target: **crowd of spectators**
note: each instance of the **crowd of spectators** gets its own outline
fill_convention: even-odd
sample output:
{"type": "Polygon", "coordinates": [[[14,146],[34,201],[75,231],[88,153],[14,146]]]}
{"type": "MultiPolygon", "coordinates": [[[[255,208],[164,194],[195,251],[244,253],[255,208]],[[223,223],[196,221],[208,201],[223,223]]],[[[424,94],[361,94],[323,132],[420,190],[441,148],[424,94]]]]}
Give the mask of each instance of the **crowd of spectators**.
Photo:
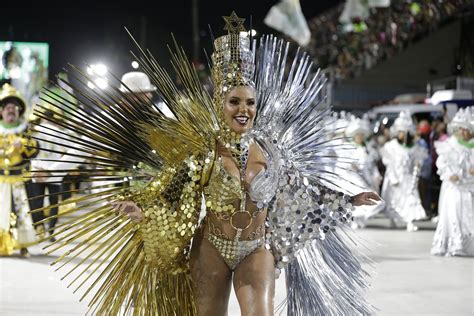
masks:
{"type": "Polygon", "coordinates": [[[456,17],[468,4],[470,0],[392,0],[390,6],[386,8],[371,8],[367,19],[353,18],[351,23],[342,24],[338,21],[344,7],[343,3],[308,21],[313,36],[307,48],[315,60],[317,65],[323,69],[330,68],[336,81],[356,77],[366,69],[370,69],[380,61],[391,57],[415,41],[425,36],[456,17]]]}

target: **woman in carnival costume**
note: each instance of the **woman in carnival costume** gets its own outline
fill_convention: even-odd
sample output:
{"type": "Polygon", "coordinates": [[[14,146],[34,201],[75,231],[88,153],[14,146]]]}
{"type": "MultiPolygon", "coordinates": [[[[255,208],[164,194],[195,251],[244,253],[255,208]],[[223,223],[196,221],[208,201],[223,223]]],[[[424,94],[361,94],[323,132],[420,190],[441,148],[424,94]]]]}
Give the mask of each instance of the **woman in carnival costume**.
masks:
{"type": "MultiPolygon", "coordinates": [[[[143,101],[117,89],[102,91],[87,89],[86,85],[75,87],[86,100],[85,110],[72,111],[58,98],[55,104],[70,114],[67,128],[81,136],[76,138],[77,145],[86,153],[92,151],[96,153],[90,164],[113,166],[120,170],[129,168],[127,175],[121,171],[107,177],[111,182],[125,177],[132,180],[130,186],[115,187],[79,199],[88,206],[105,200],[109,203],[60,225],[55,234],[57,242],[46,246],[53,252],[74,240],[80,242],[55,262],[64,265],[81,255],[86,257],[67,274],[75,275],[71,283],[80,287],[88,285],[84,297],[96,286],[90,305],[96,313],[116,314],[132,312],[137,315],[225,315],[232,281],[243,315],[272,315],[275,270],[285,269],[288,290],[287,305],[288,315],[371,314],[372,308],[362,296],[366,275],[350,246],[352,242],[344,227],[350,223],[353,205],[371,204],[380,198],[372,191],[350,196],[328,189],[323,183],[331,183],[338,176],[325,171],[333,161],[320,154],[332,145],[324,139],[329,131],[321,123],[331,110],[322,106],[324,78],[318,73],[314,74],[307,56],[299,54],[290,65],[286,61],[288,44],[271,36],[262,37],[258,44],[245,35],[242,19],[234,13],[225,18],[228,34],[215,39],[211,73],[214,85],[213,97],[204,89],[195,70],[178,46],[172,56],[172,64],[184,88],[179,90],[164,69],[149,55],[140,50],[138,60],[175,117],[167,117],[149,100],[149,111],[143,112],[143,101]],[[122,108],[107,107],[122,99],[122,108]],[[107,117],[100,113],[108,108],[107,117]],[[286,66],[291,70],[285,76],[286,66]]],[[[88,81],[75,71],[83,83],[88,81]]]]}
{"type": "Polygon", "coordinates": [[[416,144],[414,140],[415,132],[415,126],[409,112],[403,111],[395,121],[391,128],[393,133],[396,137],[384,145],[381,150],[382,161],[386,167],[381,195],[387,204],[385,210],[391,221],[392,226],[395,226],[396,221],[402,221],[407,223],[407,231],[416,231],[418,227],[413,224],[413,221],[423,219],[427,216],[421,202],[418,187],[418,181],[421,164],[428,154],[427,150],[416,144]]]}
{"type": "Polygon", "coordinates": [[[447,141],[435,142],[438,158],[436,164],[442,182],[439,200],[439,219],[431,250],[432,255],[459,256],[474,256],[474,130],[474,107],[458,110],[448,128],[451,135],[447,141]]]}
{"type": "Polygon", "coordinates": [[[29,213],[30,209],[25,182],[29,174],[30,165],[29,160],[37,154],[37,143],[27,135],[28,123],[23,115],[26,109],[26,104],[23,98],[15,88],[8,84],[4,84],[0,91],[0,214],[0,256],[7,256],[12,255],[15,249],[20,249],[20,254],[25,257],[29,256],[27,246],[34,244],[37,240],[32,218],[29,213]]]}

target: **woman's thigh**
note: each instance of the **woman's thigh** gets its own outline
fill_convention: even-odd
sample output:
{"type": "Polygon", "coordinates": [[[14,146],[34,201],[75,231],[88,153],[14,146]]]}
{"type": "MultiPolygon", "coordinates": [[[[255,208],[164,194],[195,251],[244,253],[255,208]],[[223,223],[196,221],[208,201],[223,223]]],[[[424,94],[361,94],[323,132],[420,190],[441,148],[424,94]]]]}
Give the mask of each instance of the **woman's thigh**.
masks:
{"type": "Polygon", "coordinates": [[[274,258],[270,251],[262,247],[246,258],[235,269],[233,282],[235,291],[240,307],[242,315],[248,316],[253,315],[264,316],[273,315],[275,284],[275,275],[274,258]]]}
{"type": "Polygon", "coordinates": [[[191,273],[193,284],[194,294],[198,311],[198,315],[224,316],[227,312],[229,298],[231,287],[232,273],[215,248],[207,239],[202,237],[202,234],[198,234],[194,239],[191,254],[191,273]]]}

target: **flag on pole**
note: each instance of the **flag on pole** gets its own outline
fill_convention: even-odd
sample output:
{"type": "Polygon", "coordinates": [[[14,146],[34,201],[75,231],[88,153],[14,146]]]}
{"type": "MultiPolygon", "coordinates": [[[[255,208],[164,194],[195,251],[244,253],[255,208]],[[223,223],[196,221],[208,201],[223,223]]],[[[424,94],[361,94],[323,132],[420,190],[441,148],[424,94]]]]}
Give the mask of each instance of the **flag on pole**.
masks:
{"type": "Polygon", "coordinates": [[[339,18],[339,23],[351,23],[354,18],[358,18],[364,21],[369,15],[369,8],[367,0],[346,0],[343,11],[339,18]]]}
{"type": "Polygon", "coordinates": [[[369,7],[390,7],[390,0],[368,0],[368,3],[369,7]]]}
{"type": "Polygon", "coordinates": [[[305,18],[302,12],[299,0],[281,0],[278,4],[274,5],[270,10],[264,20],[266,25],[283,33],[290,37],[302,46],[306,46],[310,41],[311,34],[305,18]]]}
{"type": "Polygon", "coordinates": [[[344,23],[351,23],[354,18],[358,18],[362,20],[367,19],[370,13],[369,10],[371,8],[376,8],[389,7],[391,2],[390,0],[346,0],[343,11],[339,18],[339,22],[344,23]]]}

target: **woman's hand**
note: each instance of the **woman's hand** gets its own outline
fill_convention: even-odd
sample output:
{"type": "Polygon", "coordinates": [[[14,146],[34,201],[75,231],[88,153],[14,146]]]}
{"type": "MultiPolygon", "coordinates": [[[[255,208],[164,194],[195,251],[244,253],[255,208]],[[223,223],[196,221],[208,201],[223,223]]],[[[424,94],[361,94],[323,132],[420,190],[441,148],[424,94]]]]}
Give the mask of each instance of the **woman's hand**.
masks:
{"type": "Polygon", "coordinates": [[[114,210],[118,213],[122,213],[128,216],[131,220],[135,222],[139,222],[143,220],[144,216],[142,211],[138,205],[131,201],[123,201],[119,202],[115,202],[111,204],[114,210]]]}
{"type": "Polygon", "coordinates": [[[362,193],[355,195],[351,198],[351,201],[352,205],[356,206],[367,205],[377,205],[376,201],[381,201],[380,197],[377,193],[373,192],[362,192],[362,193]]]}

